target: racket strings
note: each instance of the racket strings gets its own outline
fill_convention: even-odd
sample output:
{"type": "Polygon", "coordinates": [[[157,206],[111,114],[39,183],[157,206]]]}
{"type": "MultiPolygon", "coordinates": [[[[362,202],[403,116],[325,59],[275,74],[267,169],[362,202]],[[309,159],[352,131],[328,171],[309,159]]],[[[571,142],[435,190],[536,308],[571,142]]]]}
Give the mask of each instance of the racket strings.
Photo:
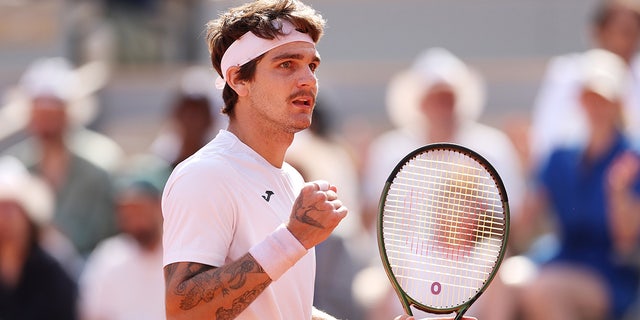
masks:
{"type": "MultiPolygon", "coordinates": [[[[450,255],[446,256],[447,259],[460,259],[469,255],[467,254],[462,254],[465,249],[467,253],[471,250],[475,250],[474,254],[479,259],[485,259],[489,262],[493,262],[495,253],[496,250],[500,250],[500,242],[492,242],[482,243],[477,241],[472,243],[463,245],[460,249],[458,256],[450,255]]],[[[390,250],[394,250],[398,251],[405,250],[408,246],[412,253],[419,255],[425,255],[429,253],[429,251],[442,252],[450,248],[439,244],[430,243],[424,240],[410,243],[406,240],[402,241],[393,239],[389,239],[388,245],[390,250]]],[[[435,259],[439,259],[436,255],[435,259]]]]}
{"type": "MultiPolygon", "coordinates": [[[[478,231],[489,235],[487,237],[495,237],[501,239],[504,233],[504,222],[499,219],[492,219],[480,220],[477,224],[472,221],[460,221],[455,225],[463,232],[473,232],[478,231]]],[[[391,214],[394,210],[396,214],[401,214],[405,207],[390,205],[386,208],[391,214]]],[[[406,222],[413,222],[418,223],[422,221],[419,218],[411,216],[406,218],[406,222]]],[[[430,231],[433,225],[418,225],[417,228],[423,227],[427,229],[419,231],[425,232],[430,231]]],[[[446,214],[452,215],[456,214],[453,209],[445,208],[446,214]]],[[[423,207],[419,206],[416,206],[417,210],[427,210],[428,205],[423,207]]],[[[494,209],[490,214],[497,213],[494,209]]]]}
{"type": "Polygon", "coordinates": [[[464,154],[452,151],[425,153],[413,158],[400,170],[389,188],[383,212],[383,226],[384,240],[388,258],[399,284],[412,298],[425,305],[437,308],[447,308],[461,304],[475,296],[487,280],[497,263],[505,233],[504,211],[501,194],[489,172],[475,160],[464,154]]]}

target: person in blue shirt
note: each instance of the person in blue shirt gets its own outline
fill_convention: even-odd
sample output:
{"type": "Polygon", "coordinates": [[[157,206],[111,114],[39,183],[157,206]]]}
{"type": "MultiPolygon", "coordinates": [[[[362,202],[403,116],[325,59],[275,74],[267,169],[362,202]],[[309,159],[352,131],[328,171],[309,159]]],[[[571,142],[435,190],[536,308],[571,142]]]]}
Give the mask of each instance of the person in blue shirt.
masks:
{"type": "Polygon", "coordinates": [[[590,130],[589,138],[579,145],[562,147],[554,150],[538,172],[535,201],[528,201],[537,205],[525,215],[530,219],[533,215],[545,212],[553,213],[558,240],[558,250],[550,259],[542,264],[534,279],[525,286],[523,291],[521,309],[524,319],[621,319],[637,299],[637,295],[640,284],[640,269],[631,263],[632,254],[638,247],[640,231],[640,156],[632,147],[632,143],[624,136],[621,103],[626,84],[623,59],[613,53],[600,49],[592,49],[582,56],[582,81],[579,100],[587,118],[590,130]]]}

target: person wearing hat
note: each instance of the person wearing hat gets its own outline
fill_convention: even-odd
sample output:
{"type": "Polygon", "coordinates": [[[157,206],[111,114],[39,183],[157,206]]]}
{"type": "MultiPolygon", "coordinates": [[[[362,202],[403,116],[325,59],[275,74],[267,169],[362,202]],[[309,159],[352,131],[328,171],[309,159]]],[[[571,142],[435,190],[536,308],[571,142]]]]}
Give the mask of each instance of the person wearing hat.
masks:
{"type": "Polygon", "coordinates": [[[548,261],[544,261],[533,279],[523,286],[521,303],[524,319],[622,319],[632,304],[637,301],[640,282],[640,269],[630,261],[640,242],[640,154],[634,150],[624,133],[622,104],[625,95],[627,68],[626,64],[617,54],[601,49],[592,49],[582,55],[580,61],[580,86],[578,98],[590,129],[586,143],[554,149],[538,171],[527,210],[515,219],[512,228],[513,233],[527,232],[547,211],[551,213],[557,235],[558,247],[548,261]]]}
{"type": "MultiPolygon", "coordinates": [[[[42,178],[52,189],[56,199],[52,223],[73,244],[75,249],[81,256],[86,257],[100,240],[114,234],[116,229],[113,214],[114,204],[111,172],[77,152],[74,140],[87,136],[76,134],[71,108],[75,97],[74,88],[78,87],[81,80],[66,59],[57,57],[39,59],[33,62],[21,77],[20,86],[26,97],[26,103],[24,107],[28,114],[27,132],[30,137],[2,153],[17,156],[33,174],[42,178]]],[[[88,143],[88,150],[93,150],[96,155],[103,155],[108,159],[109,149],[101,150],[102,143],[88,143]]],[[[97,141],[91,138],[84,141],[97,141]]]]}
{"type": "Polygon", "coordinates": [[[77,288],[73,280],[57,261],[44,250],[40,243],[41,233],[50,221],[54,204],[53,196],[48,186],[41,180],[31,175],[17,159],[3,155],[0,159],[0,319],[14,320],[38,320],[43,319],[72,320],[77,318],[76,310],[77,288]]]}
{"type": "MultiPolygon", "coordinates": [[[[580,67],[581,51],[554,56],[549,60],[531,110],[530,151],[530,160],[534,166],[543,163],[553,149],[577,143],[584,143],[588,136],[589,127],[582,107],[579,102],[581,73],[580,67]]],[[[607,50],[620,56],[625,62],[628,80],[622,98],[622,107],[625,118],[624,129],[637,144],[640,136],[640,56],[637,52],[640,41],[640,0],[599,0],[589,21],[588,32],[593,47],[607,50]]]]}

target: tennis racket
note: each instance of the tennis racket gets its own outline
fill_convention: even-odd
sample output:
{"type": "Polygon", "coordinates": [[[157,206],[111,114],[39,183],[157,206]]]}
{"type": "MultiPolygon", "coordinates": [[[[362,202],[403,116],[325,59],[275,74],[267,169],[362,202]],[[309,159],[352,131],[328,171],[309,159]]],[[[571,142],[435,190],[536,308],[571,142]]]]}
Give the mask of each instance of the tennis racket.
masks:
{"type": "Polygon", "coordinates": [[[501,178],[489,162],[477,153],[457,144],[439,143],[424,146],[413,151],[400,161],[387,179],[381,196],[377,226],[379,250],[387,274],[407,314],[413,315],[411,306],[423,311],[436,314],[456,313],[456,320],[461,319],[470,306],[486,289],[496,274],[505,253],[509,227],[509,211],[507,195],[501,178]]]}

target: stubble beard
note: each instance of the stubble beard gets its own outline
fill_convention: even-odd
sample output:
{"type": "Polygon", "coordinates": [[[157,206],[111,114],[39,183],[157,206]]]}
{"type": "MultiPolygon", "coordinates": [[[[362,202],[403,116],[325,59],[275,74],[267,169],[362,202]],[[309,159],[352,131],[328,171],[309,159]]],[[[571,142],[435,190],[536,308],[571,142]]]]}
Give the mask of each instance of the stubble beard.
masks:
{"type": "MultiPolygon", "coordinates": [[[[254,100],[252,104],[255,111],[257,113],[267,122],[272,129],[278,129],[278,131],[294,134],[310,127],[312,121],[312,117],[311,113],[304,113],[292,114],[287,112],[278,117],[272,117],[269,111],[264,111],[269,109],[264,107],[264,103],[258,103],[254,100]]],[[[289,109],[290,107],[291,101],[286,101],[284,108],[289,109]]]]}

